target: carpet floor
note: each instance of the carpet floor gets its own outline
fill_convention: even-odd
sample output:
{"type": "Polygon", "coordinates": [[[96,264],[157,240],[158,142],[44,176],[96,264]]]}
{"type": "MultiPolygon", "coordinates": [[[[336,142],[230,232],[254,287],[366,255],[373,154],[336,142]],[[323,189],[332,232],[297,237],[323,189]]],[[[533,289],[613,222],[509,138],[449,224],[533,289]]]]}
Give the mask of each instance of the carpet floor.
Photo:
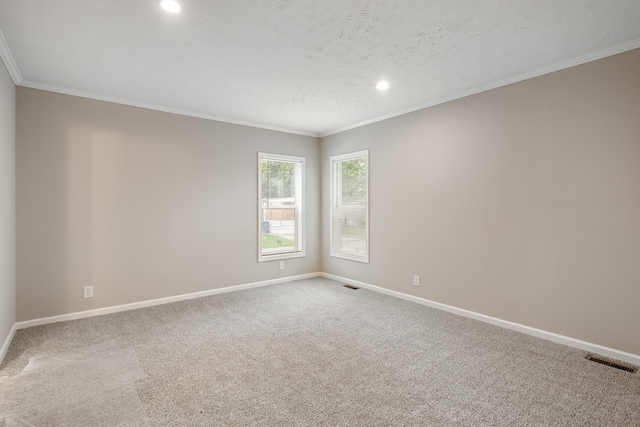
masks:
{"type": "Polygon", "coordinates": [[[274,426],[640,426],[640,374],[626,372],[585,360],[583,351],[363,289],[353,290],[327,279],[314,278],[85,319],[28,328],[17,332],[0,369],[0,425],[33,425],[274,426]]]}

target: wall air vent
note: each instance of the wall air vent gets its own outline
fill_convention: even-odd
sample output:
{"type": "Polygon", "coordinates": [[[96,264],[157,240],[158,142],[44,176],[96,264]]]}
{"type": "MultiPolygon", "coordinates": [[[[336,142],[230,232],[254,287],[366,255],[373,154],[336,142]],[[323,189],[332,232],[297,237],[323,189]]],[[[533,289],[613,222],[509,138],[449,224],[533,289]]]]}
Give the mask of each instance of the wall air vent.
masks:
{"type": "Polygon", "coordinates": [[[587,354],[584,359],[595,362],[611,367],[628,372],[633,373],[637,373],[637,368],[629,365],[625,365],[618,362],[606,359],[602,357],[596,356],[589,354],[587,354]]]}

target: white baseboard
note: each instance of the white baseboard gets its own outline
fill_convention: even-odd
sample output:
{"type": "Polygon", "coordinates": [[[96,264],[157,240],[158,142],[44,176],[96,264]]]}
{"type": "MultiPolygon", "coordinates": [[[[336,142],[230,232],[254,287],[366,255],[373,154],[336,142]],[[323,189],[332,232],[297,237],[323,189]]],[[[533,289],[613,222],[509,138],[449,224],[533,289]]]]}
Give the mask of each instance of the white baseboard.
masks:
{"type": "Polygon", "coordinates": [[[15,323],[0,349],[0,363],[1,363],[17,330],[29,327],[108,314],[180,301],[253,288],[291,281],[317,277],[323,277],[388,295],[449,312],[537,337],[614,359],[640,366],[640,356],[546,331],[500,319],[463,309],[395,291],[354,280],[331,274],[319,272],[287,277],[221,288],[157,299],[55,316],[30,320],[15,323]]]}
{"type": "Polygon", "coordinates": [[[640,366],[640,356],[565,336],[523,325],[500,319],[463,309],[414,296],[353,280],[327,273],[319,273],[323,277],[381,293],[452,313],[509,329],[554,342],[572,347],[592,353],[640,366]]]}
{"type": "Polygon", "coordinates": [[[10,331],[2,345],[0,349],[0,365],[3,362],[10,345],[13,338],[17,330],[17,327],[15,322],[10,331]]]}
{"type": "MultiPolygon", "coordinates": [[[[322,273],[311,273],[302,275],[292,276],[251,283],[220,288],[204,291],[151,300],[108,307],[66,314],[18,322],[14,326],[14,330],[22,329],[34,326],[92,317],[153,306],[214,295],[219,294],[238,291],[292,281],[316,277],[320,277],[322,273]]],[[[10,343],[10,338],[6,341],[10,343]]]]}

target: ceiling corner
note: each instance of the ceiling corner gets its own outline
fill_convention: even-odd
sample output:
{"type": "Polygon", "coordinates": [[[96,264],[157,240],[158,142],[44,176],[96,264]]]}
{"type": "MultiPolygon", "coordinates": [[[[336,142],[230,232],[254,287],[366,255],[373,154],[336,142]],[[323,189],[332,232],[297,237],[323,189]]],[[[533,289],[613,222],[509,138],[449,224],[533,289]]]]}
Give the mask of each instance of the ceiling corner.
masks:
{"type": "Polygon", "coordinates": [[[14,60],[10,50],[3,35],[0,29],[0,56],[2,59],[15,84],[16,85],[20,84],[23,80],[19,70],[14,60]]]}

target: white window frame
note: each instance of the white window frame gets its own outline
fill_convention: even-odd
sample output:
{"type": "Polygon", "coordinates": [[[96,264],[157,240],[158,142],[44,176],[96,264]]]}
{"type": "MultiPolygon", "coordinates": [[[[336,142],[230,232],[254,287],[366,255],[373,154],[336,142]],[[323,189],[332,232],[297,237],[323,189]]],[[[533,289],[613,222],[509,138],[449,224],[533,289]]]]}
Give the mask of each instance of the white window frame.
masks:
{"type": "Polygon", "coordinates": [[[330,250],[330,256],[352,260],[365,263],[369,263],[370,252],[369,221],[369,150],[364,150],[360,151],[330,157],[329,168],[330,166],[330,210],[329,214],[330,234],[330,240],[329,244],[330,250]],[[336,167],[339,162],[357,159],[364,157],[366,165],[365,169],[366,175],[365,214],[366,228],[366,237],[365,252],[364,256],[360,256],[351,252],[347,252],[336,249],[334,242],[334,223],[336,220],[335,216],[340,205],[341,193],[338,188],[340,184],[340,180],[338,176],[336,167]]]}
{"type": "Polygon", "coordinates": [[[306,170],[304,157],[258,152],[258,188],[257,192],[258,212],[258,226],[257,230],[258,242],[258,262],[281,260],[306,256],[306,194],[305,180],[306,170]],[[300,169],[295,178],[296,182],[295,189],[295,229],[294,248],[283,251],[276,250],[272,252],[262,250],[262,226],[265,210],[263,206],[262,183],[262,160],[270,160],[299,163],[300,169]]]}

